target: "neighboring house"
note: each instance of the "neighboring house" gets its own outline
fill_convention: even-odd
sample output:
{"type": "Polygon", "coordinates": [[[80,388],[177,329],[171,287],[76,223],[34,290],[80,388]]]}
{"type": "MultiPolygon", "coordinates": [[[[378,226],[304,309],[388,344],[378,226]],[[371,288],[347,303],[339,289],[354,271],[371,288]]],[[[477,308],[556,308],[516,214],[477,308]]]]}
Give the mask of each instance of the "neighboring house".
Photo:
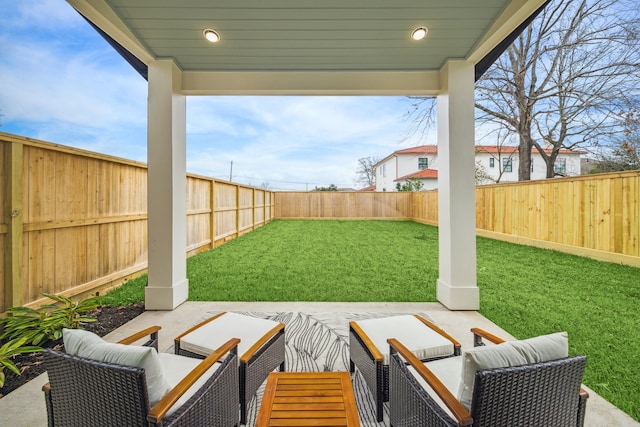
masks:
{"type": "Polygon", "coordinates": [[[426,168],[427,169],[420,170],[411,174],[403,176],[394,180],[395,185],[394,186],[394,191],[397,187],[397,184],[403,185],[407,180],[412,179],[419,179],[423,185],[422,190],[428,190],[437,189],[437,183],[438,171],[434,169],[426,168]]]}
{"type": "MultiPolygon", "coordinates": [[[[437,145],[424,145],[396,151],[375,164],[376,187],[375,191],[396,191],[396,183],[404,184],[408,178],[419,178],[423,183],[425,190],[437,188],[438,153],[437,145]]],[[[510,146],[484,146],[478,145],[476,149],[476,166],[481,168],[485,177],[481,184],[487,184],[497,182],[509,182],[518,180],[518,148],[510,146]]],[[[564,176],[573,176],[580,175],[580,161],[581,151],[561,150],[556,160],[556,172],[564,176]]],[[[531,180],[544,179],[546,175],[546,164],[534,148],[532,155],[531,180]]]]}

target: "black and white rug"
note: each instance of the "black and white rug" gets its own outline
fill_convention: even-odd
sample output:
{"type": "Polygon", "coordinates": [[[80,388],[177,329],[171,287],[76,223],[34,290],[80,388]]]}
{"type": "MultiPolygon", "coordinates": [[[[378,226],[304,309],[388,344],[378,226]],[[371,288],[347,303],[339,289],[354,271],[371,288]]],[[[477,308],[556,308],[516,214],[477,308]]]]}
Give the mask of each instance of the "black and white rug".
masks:
{"type": "MultiPolygon", "coordinates": [[[[287,371],[298,372],[349,371],[349,321],[391,316],[395,313],[350,313],[326,312],[322,313],[294,312],[237,312],[241,314],[273,320],[285,324],[285,333],[286,349],[285,362],[287,371]]],[[[352,376],[352,383],[362,426],[388,426],[388,407],[385,403],[385,414],[384,421],[380,423],[376,422],[375,409],[375,403],[361,375],[356,371],[352,376]]],[[[264,389],[264,383],[255,397],[249,404],[247,417],[249,426],[254,426],[264,389]]],[[[207,312],[201,320],[212,316],[218,312],[207,312]]],[[[430,318],[425,314],[420,312],[426,318],[430,318]]]]}

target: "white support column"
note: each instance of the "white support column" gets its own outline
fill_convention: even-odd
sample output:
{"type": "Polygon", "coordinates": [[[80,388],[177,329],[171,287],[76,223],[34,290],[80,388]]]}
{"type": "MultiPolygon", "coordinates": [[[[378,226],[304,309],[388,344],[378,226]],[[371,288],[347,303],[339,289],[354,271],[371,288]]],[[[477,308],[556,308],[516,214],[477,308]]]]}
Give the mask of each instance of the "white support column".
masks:
{"type": "Polygon", "coordinates": [[[441,87],[442,91],[437,100],[438,148],[438,189],[439,257],[439,277],[437,283],[437,299],[448,308],[454,310],[479,310],[479,292],[476,279],[476,234],[475,211],[474,84],[474,67],[472,63],[461,60],[447,62],[441,72],[441,87]]]}
{"type": "Polygon", "coordinates": [[[160,60],[149,64],[148,71],[149,92],[148,97],[148,285],[145,290],[145,308],[152,310],[172,310],[188,299],[188,282],[186,275],[186,97],[179,92],[181,84],[181,72],[171,60],[160,60]]]}

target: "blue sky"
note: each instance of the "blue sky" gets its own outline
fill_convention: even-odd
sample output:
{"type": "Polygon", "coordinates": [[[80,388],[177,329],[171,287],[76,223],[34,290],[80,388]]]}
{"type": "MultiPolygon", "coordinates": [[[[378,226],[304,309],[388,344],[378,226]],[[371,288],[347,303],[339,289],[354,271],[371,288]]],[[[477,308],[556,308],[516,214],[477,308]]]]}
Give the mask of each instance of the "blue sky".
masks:
{"type": "MultiPolygon", "coordinates": [[[[147,83],[63,0],[0,0],[0,131],[145,162],[147,141],[146,118],[147,83]]],[[[191,97],[187,98],[187,171],[194,173],[229,180],[230,165],[233,161],[233,181],[278,190],[302,190],[334,184],[340,187],[354,187],[358,159],[362,157],[383,157],[398,149],[426,143],[435,143],[435,139],[406,138],[408,126],[405,115],[409,105],[403,97],[191,97]]]]}

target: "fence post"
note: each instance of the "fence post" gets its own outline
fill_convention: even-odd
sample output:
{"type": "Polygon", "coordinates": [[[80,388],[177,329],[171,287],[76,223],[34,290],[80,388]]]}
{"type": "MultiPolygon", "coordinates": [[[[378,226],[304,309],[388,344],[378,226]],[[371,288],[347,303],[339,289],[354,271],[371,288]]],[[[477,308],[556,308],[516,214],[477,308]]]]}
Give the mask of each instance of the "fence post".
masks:
{"type": "Polygon", "coordinates": [[[256,226],[256,220],[255,211],[256,207],[255,192],[255,188],[252,188],[252,230],[255,230],[256,226]]]}
{"type": "Polygon", "coordinates": [[[7,224],[7,233],[5,239],[4,281],[5,285],[5,309],[22,306],[23,274],[22,268],[23,246],[23,184],[22,180],[23,172],[23,144],[10,142],[4,145],[5,151],[5,159],[6,183],[3,222],[7,224]]]}
{"type": "Polygon", "coordinates": [[[211,250],[215,248],[215,240],[216,236],[215,231],[215,180],[211,178],[210,183],[210,220],[209,224],[210,228],[211,250]]]}
{"type": "Polygon", "coordinates": [[[236,183],[236,238],[240,236],[240,185],[236,183]]]}

